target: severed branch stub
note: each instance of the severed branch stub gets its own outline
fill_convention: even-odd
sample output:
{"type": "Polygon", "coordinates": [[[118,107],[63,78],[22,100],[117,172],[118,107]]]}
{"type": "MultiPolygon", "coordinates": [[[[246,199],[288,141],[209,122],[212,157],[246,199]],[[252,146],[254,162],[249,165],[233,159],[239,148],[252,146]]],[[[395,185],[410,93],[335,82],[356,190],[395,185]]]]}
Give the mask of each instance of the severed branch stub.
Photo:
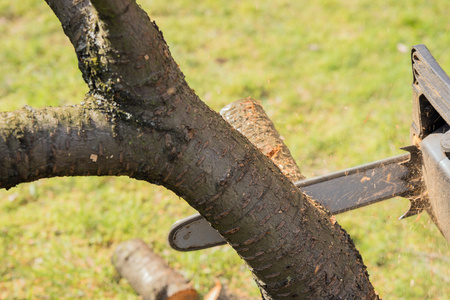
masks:
{"type": "Polygon", "coordinates": [[[266,156],[272,160],[275,164],[283,173],[287,177],[293,182],[299,181],[305,179],[287,147],[284,143],[280,135],[276,129],[273,123],[267,115],[259,101],[251,98],[247,98],[238,100],[224,107],[220,112],[223,118],[234,128],[239,131],[266,156]]]}
{"type": "Polygon", "coordinates": [[[121,277],[126,279],[135,291],[142,296],[144,300],[193,300],[198,299],[198,295],[196,291],[188,281],[181,275],[168,266],[162,258],[157,255],[148,247],[146,243],[139,239],[133,239],[125,242],[118,245],[112,257],[112,262],[121,277]]]}

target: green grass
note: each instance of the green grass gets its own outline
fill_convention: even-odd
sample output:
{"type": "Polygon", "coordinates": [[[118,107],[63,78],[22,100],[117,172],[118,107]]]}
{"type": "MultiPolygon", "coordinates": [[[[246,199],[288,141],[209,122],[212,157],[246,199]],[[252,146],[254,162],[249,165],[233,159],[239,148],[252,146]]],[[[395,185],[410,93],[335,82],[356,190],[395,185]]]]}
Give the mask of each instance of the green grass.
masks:
{"type": "MultiPolygon", "coordinates": [[[[412,107],[410,85],[412,81],[409,46],[425,43],[443,67],[450,72],[450,29],[448,4],[445,0],[427,1],[362,0],[322,1],[196,1],[179,0],[170,2],[140,1],[141,5],[158,24],[190,85],[207,104],[217,110],[234,100],[250,96],[261,100],[305,174],[309,177],[402,153],[398,148],[408,144],[412,107]]],[[[250,274],[229,246],[192,253],[178,253],[167,247],[166,234],[172,222],[193,212],[186,203],[165,189],[125,178],[60,178],[24,184],[9,191],[0,190],[0,299],[72,298],[101,299],[127,299],[137,297],[124,281],[117,281],[110,259],[116,245],[122,241],[138,237],[149,243],[153,249],[194,282],[201,293],[205,293],[218,277],[233,289],[244,291],[250,296],[259,295],[250,274]]],[[[337,216],[338,220],[351,235],[362,255],[377,291],[386,299],[450,299],[450,247],[426,214],[401,221],[396,220],[409,207],[406,199],[393,200],[337,216]]],[[[0,0],[0,110],[13,110],[26,105],[37,107],[81,102],[87,89],[81,78],[74,53],[57,20],[43,1],[26,0],[17,2],[0,0]]]]}

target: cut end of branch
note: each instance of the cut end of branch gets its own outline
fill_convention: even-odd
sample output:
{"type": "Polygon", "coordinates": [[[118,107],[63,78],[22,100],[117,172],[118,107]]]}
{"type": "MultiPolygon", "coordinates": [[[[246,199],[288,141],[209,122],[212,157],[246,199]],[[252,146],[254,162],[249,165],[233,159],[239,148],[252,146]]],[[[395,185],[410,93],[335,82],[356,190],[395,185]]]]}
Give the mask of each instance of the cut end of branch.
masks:
{"type": "Polygon", "coordinates": [[[283,173],[287,177],[293,182],[301,180],[305,178],[297,165],[288,148],[283,141],[275,126],[265,112],[262,106],[257,100],[250,98],[238,100],[224,107],[220,112],[223,118],[229,122],[235,129],[239,131],[266,156],[272,160],[275,164],[283,173]]]}

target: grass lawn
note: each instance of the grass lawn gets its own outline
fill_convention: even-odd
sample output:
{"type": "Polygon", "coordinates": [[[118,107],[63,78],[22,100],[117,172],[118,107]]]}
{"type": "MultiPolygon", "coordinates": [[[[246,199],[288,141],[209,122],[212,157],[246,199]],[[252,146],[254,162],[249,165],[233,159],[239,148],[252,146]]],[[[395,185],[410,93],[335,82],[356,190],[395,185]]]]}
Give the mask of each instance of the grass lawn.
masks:
{"type": "MultiPolygon", "coordinates": [[[[398,147],[409,145],[409,129],[412,119],[410,46],[425,43],[443,68],[450,73],[450,27],[448,2],[444,0],[427,1],[363,0],[286,1],[241,1],[199,0],[151,1],[138,1],[161,29],[175,59],[200,98],[216,110],[237,99],[250,96],[260,100],[282,135],[305,175],[309,177],[400,154],[398,147]]],[[[178,253],[167,246],[166,235],[171,223],[194,212],[185,202],[163,188],[126,178],[92,178],[50,179],[21,185],[8,191],[0,190],[0,299],[48,299],[73,298],[96,299],[134,299],[136,295],[126,282],[117,279],[110,258],[117,244],[131,238],[142,238],[159,254],[191,280],[202,294],[207,292],[218,278],[232,289],[244,291],[251,298],[259,295],[250,273],[232,249],[226,246],[192,253],[178,253]]],[[[337,216],[338,221],[350,233],[363,257],[376,290],[384,299],[450,299],[450,247],[425,213],[399,222],[398,217],[407,210],[408,200],[398,198],[337,216]]],[[[0,0],[0,110],[13,110],[27,105],[35,107],[80,103],[87,88],[81,78],[74,52],[58,21],[44,1],[29,0],[15,1],[0,0]]]]}

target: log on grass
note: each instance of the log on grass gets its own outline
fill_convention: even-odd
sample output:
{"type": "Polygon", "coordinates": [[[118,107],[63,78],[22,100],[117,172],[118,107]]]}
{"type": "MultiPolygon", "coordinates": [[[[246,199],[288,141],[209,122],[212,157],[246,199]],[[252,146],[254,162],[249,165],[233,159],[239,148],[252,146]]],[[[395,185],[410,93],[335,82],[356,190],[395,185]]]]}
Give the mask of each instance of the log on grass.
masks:
{"type": "Polygon", "coordinates": [[[144,300],[193,300],[198,299],[198,295],[196,291],[188,281],[181,275],[167,265],[163,259],[154,253],[146,243],[139,239],[134,239],[124,242],[118,245],[112,257],[112,262],[121,277],[126,279],[135,291],[142,296],[144,300]]]}

